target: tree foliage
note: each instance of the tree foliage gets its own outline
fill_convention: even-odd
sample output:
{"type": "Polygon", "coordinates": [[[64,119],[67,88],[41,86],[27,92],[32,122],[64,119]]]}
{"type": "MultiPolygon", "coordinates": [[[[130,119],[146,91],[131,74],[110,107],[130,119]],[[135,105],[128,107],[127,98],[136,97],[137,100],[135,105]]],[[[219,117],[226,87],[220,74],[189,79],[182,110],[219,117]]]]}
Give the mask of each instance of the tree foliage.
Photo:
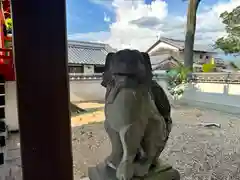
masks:
{"type": "Polygon", "coordinates": [[[232,12],[228,12],[226,11],[221,14],[220,17],[222,19],[222,23],[225,24],[226,27],[225,27],[227,34],[225,37],[222,37],[217,40],[215,44],[216,48],[218,48],[222,50],[227,54],[240,53],[240,6],[237,6],[232,12]]]}
{"type": "Polygon", "coordinates": [[[12,30],[12,19],[11,18],[7,18],[5,21],[5,23],[7,30],[12,30]]]}

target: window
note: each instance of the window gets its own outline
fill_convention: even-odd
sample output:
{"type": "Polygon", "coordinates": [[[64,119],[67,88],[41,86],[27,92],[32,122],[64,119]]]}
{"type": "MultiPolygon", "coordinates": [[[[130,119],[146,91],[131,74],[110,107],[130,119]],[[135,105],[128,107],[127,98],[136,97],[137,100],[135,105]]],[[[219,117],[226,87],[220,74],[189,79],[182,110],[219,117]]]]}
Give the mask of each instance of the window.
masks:
{"type": "Polygon", "coordinates": [[[69,73],[83,73],[83,67],[81,66],[69,66],[68,69],[69,73]]]}
{"type": "Polygon", "coordinates": [[[96,65],[94,67],[94,73],[103,73],[104,71],[104,66],[102,66],[98,65],[100,66],[96,65]]]}
{"type": "Polygon", "coordinates": [[[202,53],[201,55],[200,53],[200,59],[204,58],[203,57],[202,53]]]}

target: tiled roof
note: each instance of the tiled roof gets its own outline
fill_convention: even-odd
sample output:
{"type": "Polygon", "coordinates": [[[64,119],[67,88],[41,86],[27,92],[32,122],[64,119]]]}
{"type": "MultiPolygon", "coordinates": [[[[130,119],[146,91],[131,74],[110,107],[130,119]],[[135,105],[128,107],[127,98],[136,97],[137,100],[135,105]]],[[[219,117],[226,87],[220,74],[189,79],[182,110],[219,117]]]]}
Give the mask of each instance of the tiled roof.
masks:
{"type": "MultiPolygon", "coordinates": [[[[158,40],[158,41],[151,46],[146,52],[149,52],[157,46],[160,42],[164,42],[165,43],[173,46],[179,49],[179,50],[183,50],[185,46],[184,45],[184,40],[178,40],[162,37],[158,40]]],[[[209,45],[195,44],[194,45],[194,51],[209,52],[216,52],[216,51],[213,47],[209,45]]]]}
{"type": "Polygon", "coordinates": [[[68,63],[71,64],[89,64],[104,65],[105,63],[105,59],[106,55],[110,52],[115,52],[116,50],[112,48],[108,45],[106,44],[89,42],[81,41],[75,41],[69,40],[68,43],[68,63]]]}
{"type": "Polygon", "coordinates": [[[150,56],[151,64],[154,65],[158,64],[170,58],[171,56],[167,54],[162,54],[164,55],[150,56]]]}
{"type": "Polygon", "coordinates": [[[166,69],[171,68],[166,66],[171,65],[171,67],[172,67],[178,64],[182,64],[179,61],[172,56],[168,55],[164,54],[166,55],[150,56],[152,67],[153,70],[160,69],[158,68],[162,69],[166,69]]]}

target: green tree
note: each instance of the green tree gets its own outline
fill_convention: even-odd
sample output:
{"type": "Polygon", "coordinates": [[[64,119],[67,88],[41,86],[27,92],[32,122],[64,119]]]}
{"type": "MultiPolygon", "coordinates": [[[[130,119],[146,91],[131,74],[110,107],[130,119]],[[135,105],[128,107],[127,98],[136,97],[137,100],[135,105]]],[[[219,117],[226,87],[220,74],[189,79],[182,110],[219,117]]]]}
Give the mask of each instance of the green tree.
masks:
{"type": "Polygon", "coordinates": [[[221,14],[220,17],[222,19],[222,23],[225,24],[226,27],[225,27],[227,35],[218,39],[215,44],[215,47],[220,49],[224,51],[227,54],[239,54],[240,52],[240,6],[239,6],[232,10],[232,12],[228,12],[226,11],[221,14]]]}
{"type": "Polygon", "coordinates": [[[201,0],[187,0],[189,1],[187,17],[187,24],[185,40],[184,57],[184,65],[185,67],[190,69],[191,71],[193,68],[193,52],[195,35],[196,25],[196,15],[199,4],[201,0]]]}

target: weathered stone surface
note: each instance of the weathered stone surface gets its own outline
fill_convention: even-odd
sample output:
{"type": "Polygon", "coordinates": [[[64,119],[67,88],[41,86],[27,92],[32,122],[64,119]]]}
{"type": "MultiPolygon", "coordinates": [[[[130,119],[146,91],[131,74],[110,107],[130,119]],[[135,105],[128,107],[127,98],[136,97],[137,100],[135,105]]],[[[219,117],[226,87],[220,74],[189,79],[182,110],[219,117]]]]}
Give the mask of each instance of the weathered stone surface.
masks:
{"type": "MultiPolygon", "coordinates": [[[[126,49],[107,56],[106,63],[106,68],[104,74],[102,85],[107,88],[105,99],[105,129],[109,136],[112,146],[112,152],[105,162],[112,165],[116,171],[101,164],[94,168],[90,168],[89,172],[91,177],[96,179],[100,178],[104,179],[129,180],[134,176],[143,177],[149,175],[150,167],[156,164],[157,161],[166,144],[171,128],[171,119],[170,114],[171,110],[169,102],[166,98],[165,94],[161,87],[157,85],[152,79],[151,65],[149,56],[145,53],[141,53],[136,50],[130,50],[126,49]],[[163,100],[163,104],[159,103],[163,100]]],[[[158,166],[155,170],[159,169],[158,166]]]]}
{"type": "MultiPolygon", "coordinates": [[[[148,175],[144,177],[133,177],[133,179],[131,180],[180,180],[180,176],[179,172],[167,164],[161,164],[163,165],[159,165],[151,169],[148,175]]],[[[92,180],[118,180],[116,177],[116,171],[110,167],[108,167],[105,163],[101,163],[94,167],[90,167],[88,171],[89,179],[92,180]]]]}
{"type": "Polygon", "coordinates": [[[88,170],[88,175],[90,180],[119,180],[116,177],[116,171],[108,166],[104,163],[101,163],[99,164],[95,167],[90,167],[88,170]]]}
{"type": "Polygon", "coordinates": [[[168,164],[165,164],[161,161],[159,161],[158,165],[154,168],[152,168],[149,172],[148,176],[143,179],[146,180],[180,180],[180,175],[178,171],[176,169],[172,168],[172,166],[168,164]]]}

